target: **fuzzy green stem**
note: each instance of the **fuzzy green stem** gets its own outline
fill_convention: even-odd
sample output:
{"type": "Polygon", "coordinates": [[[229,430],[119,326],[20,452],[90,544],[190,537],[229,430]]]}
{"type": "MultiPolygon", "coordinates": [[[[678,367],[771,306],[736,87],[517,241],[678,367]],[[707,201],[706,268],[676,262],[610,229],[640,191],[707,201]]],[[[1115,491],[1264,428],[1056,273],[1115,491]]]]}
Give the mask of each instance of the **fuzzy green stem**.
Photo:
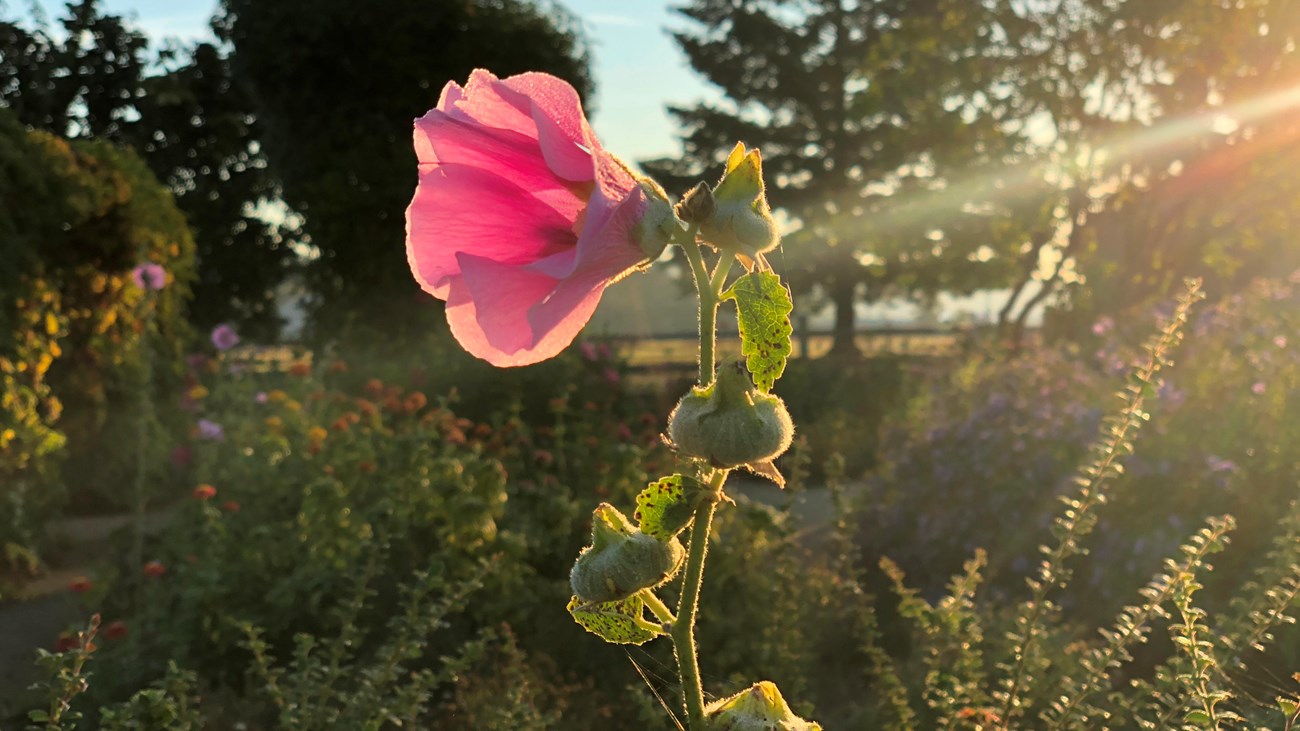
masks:
{"type": "Polygon", "coordinates": [[[714,354],[716,337],[716,315],[718,304],[718,291],[711,280],[704,262],[699,245],[695,239],[698,226],[692,225],[679,241],[689,263],[697,290],[699,305],[699,382],[701,386],[711,385],[714,376],[715,368],[714,354]]]}
{"type": "Polygon", "coordinates": [[[677,620],[667,606],[651,589],[646,589],[639,593],[645,605],[661,622],[668,624],[674,623],[677,620]]]}
{"type": "MultiPolygon", "coordinates": [[[[702,729],[705,718],[703,693],[694,634],[697,607],[712,520],[718,501],[706,499],[696,510],[690,534],[688,551],[677,615],[670,634],[678,663],[689,728],[695,731],[702,729]]],[[[709,484],[715,493],[720,493],[727,476],[728,470],[717,470],[709,484]]]]}

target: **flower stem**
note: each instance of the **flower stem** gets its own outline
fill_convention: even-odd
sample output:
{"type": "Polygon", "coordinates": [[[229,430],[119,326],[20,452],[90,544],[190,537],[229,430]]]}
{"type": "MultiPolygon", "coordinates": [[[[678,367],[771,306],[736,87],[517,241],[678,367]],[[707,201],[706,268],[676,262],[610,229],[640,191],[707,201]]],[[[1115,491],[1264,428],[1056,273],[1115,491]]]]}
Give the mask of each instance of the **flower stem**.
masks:
{"type": "MultiPolygon", "coordinates": [[[[694,634],[696,613],[712,520],[718,501],[710,499],[704,501],[696,510],[690,534],[688,551],[677,615],[670,634],[677,659],[689,728],[695,730],[702,729],[705,718],[703,693],[694,634]]],[[[728,474],[728,470],[717,470],[710,482],[710,487],[718,494],[728,474]]]]}
{"type": "Polygon", "coordinates": [[[674,623],[676,619],[669,609],[659,597],[650,589],[645,589],[640,594],[644,604],[661,622],[668,624],[674,623]]]}
{"type": "Polygon", "coordinates": [[[699,382],[701,386],[711,385],[714,375],[714,355],[716,336],[716,315],[718,303],[718,292],[710,278],[698,244],[695,240],[697,226],[693,225],[679,241],[684,251],[691,269],[697,290],[699,305],[699,382]]]}

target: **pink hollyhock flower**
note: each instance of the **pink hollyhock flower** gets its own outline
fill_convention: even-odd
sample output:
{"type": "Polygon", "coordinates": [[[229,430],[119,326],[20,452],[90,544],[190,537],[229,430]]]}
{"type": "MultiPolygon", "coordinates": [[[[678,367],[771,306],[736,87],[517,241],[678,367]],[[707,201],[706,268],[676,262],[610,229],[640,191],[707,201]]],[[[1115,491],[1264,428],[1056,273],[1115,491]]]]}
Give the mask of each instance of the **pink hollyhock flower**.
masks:
{"type": "Polygon", "coordinates": [[[220,351],[225,351],[230,349],[239,343],[239,338],[235,330],[229,324],[221,324],[214,328],[211,333],[211,341],[216,348],[220,351]]]}
{"type": "Polygon", "coordinates": [[[131,277],[136,286],[142,289],[150,291],[157,291],[163,289],[166,283],[166,271],[161,265],[154,263],[140,264],[132,270],[131,277]]]}
{"type": "Polygon", "coordinates": [[[522,366],[545,360],[569,345],[591,316],[606,286],[657,258],[678,225],[664,192],[654,181],[639,178],[601,146],[586,121],[577,92],[564,81],[544,73],[527,73],[500,80],[485,70],[475,70],[464,87],[448,82],[435,108],[415,122],[414,139],[420,181],[407,212],[407,256],[414,278],[427,293],[444,300],[452,333],[467,351],[498,366],[522,366]]]}

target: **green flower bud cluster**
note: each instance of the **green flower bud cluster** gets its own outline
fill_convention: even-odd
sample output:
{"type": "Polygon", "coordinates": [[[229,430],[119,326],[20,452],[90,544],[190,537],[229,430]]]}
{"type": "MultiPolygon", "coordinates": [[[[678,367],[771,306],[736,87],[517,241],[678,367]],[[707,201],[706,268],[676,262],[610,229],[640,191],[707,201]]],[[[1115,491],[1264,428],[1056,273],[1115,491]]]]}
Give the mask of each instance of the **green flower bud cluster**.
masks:
{"type": "Polygon", "coordinates": [[[705,240],[725,251],[751,258],[775,248],[779,242],[779,230],[765,195],[760,152],[757,148],[747,151],[743,143],[738,143],[728,157],[725,174],[712,192],[713,209],[708,217],[701,220],[700,232],[705,240]]]}
{"type": "Polygon", "coordinates": [[[807,721],[795,716],[776,686],[768,681],[762,681],[737,694],[710,704],[706,709],[709,731],[821,731],[822,727],[816,723],[807,721]]]}
{"type": "Polygon", "coordinates": [[[593,512],[592,544],[581,552],[571,572],[570,579],[573,593],[584,602],[610,602],[624,600],[642,590],[659,586],[671,579],[681,567],[685,551],[676,537],[663,541],[643,533],[612,505],[603,502],[593,512]]]}
{"type": "Polygon", "coordinates": [[[706,460],[715,467],[728,468],[771,460],[785,452],[792,442],[794,429],[790,416],[782,400],[774,395],[761,393],[754,387],[742,361],[720,368],[715,383],[706,388],[696,387],[681,399],[669,418],[668,437],[681,454],[706,460]]]}

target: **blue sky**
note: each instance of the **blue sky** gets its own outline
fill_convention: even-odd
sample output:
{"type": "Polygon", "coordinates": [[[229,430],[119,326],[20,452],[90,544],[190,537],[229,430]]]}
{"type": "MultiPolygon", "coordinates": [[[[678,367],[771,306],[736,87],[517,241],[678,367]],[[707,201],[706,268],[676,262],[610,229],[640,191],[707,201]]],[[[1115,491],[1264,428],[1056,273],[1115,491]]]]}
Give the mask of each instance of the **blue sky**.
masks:
{"type": "MultiPolygon", "coordinates": [[[[669,0],[643,0],[615,2],[608,0],[563,0],[565,4],[582,20],[595,47],[593,69],[597,83],[592,124],[607,148],[629,161],[676,154],[679,148],[675,136],[675,128],[665,109],[667,103],[684,103],[718,96],[690,68],[665,29],[685,25],[669,10],[669,0]]],[[[191,39],[211,37],[206,24],[218,5],[214,0],[103,0],[104,10],[131,18],[140,29],[157,39],[168,37],[191,39]]],[[[39,0],[52,20],[62,15],[64,0],[39,0]]],[[[23,0],[0,1],[11,12],[26,5],[23,0]]]]}

